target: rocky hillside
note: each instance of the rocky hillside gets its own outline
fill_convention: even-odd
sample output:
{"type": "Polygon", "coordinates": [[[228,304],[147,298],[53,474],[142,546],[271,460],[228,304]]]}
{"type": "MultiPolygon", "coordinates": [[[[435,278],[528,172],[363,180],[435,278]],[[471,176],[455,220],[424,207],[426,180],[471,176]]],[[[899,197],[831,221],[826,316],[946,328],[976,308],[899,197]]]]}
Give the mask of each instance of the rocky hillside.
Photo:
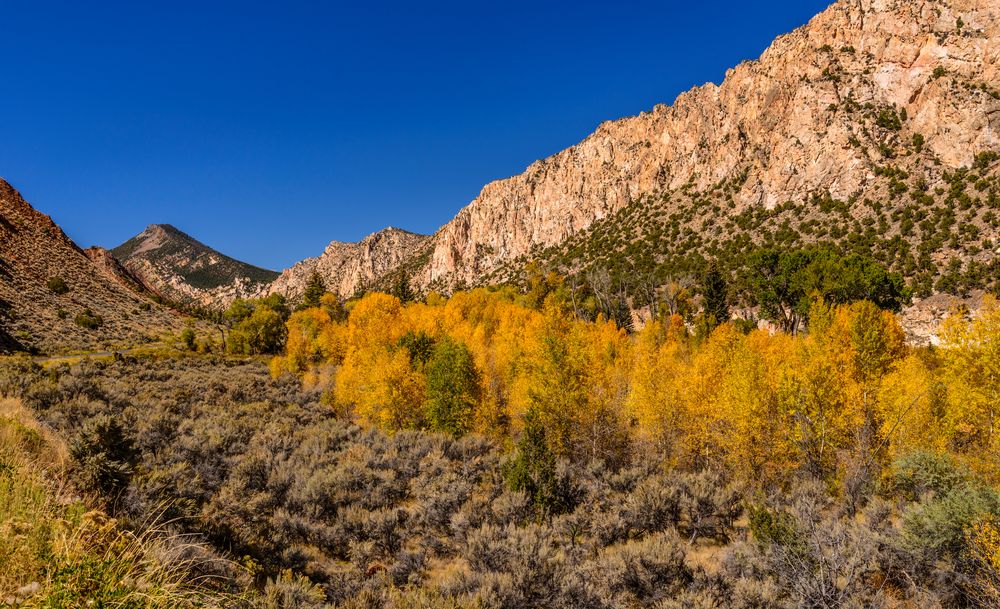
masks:
{"type": "Polygon", "coordinates": [[[155,224],[111,251],[115,258],[151,291],[171,301],[214,307],[222,306],[238,297],[246,297],[258,292],[265,286],[278,277],[278,273],[235,260],[212,249],[172,226],[164,224],[155,224]]]}
{"type": "Polygon", "coordinates": [[[761,58],[730,69],[722,85],[706,84],[680,96],[672,106],[660,106],[638,116],[605,123],[582,143],[530,166],[523,174],[487,185],[480,196],[433,236],[427,263],[415,274],[418,285],[440,286],[501,280],[526,259],[553,248],[547,257],[573,269],[619,252],[651,269],[678,254],[726,255],[755,243],[821,240],[880,249],[893,265],[935,290],[943,277],[978,273],[995,262],[998,226],[995,169],[1000,129],[1000,5],[991,0],[841,0],[795,32],[777,39],[761,58]]]}
{"type": "Polygon", "coordinates": [[[140,343],[156,337],[166,329],[178,329],[183,326],[182,320],[173,312],[150,302],[107,275],[80,250],[49,217],[35,210],[6,182],[0,179],[0,352],[31,350],[46,352],[74,350],[96,350],[140,343]]]}
{"type": "Polygon", "coordinates": [[[377,285],[385,280],[388,275],[401,270],[405,266],[422,264],[420,253],[425,250],[429,237],[390,227],[370,235],[356,243],[331,242],[320,256],[304,260],[281,273],[280,277],[260,293],[279,293],[293,300],[301,296],[313,272],[318,272],[323,279],[328,289],[346,297],[352,296],[357,292],[377,285]]]}

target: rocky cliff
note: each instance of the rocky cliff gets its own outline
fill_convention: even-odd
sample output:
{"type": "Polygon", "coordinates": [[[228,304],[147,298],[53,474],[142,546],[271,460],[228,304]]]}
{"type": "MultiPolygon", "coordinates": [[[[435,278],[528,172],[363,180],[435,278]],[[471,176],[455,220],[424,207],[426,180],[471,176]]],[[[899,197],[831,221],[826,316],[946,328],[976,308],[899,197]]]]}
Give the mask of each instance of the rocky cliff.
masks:
{"type": "Polygon", "coordinates": [[[331,242],[320,256],[303,260],[284,272],[271,284],[262,290],[260,294],[279,293],[294,301],[301,296],[313,272],[317,272],[323,279],[328,290],[334,291],[344,297],[350,297],[360,290],[375,286],[389,274],[408,262],[415,260],[429,237],[390,227],[368,236],[356,243],[331,242]]]}
{"type": "Polygon", "coordinates": [[[992,0],[839,0],[800,29],[777,39],[759,58],[730,69],[721,85],[706,84],[639,115],[604,123],[585,141],[529,166],[524,173],[486,185],[478,197],[429,238],[390,228],[356,243],[332,243],[321,256],[300,262],[269,284],[260,275],[243,281],[231,273],[218,273],[211,285],[197,286],[192,275],[175,269],[202,264],[199,256],[188,252],[164,264],[144,254],[165,237],[152,227],[134,245],[139,254],[114,252],[153,289],[218,303],[234,297],[278,292],[297,299],[313,271],[320,272],[328,286],[345,297],[403,275],[418,289],[439,289],[515,280],[529,259],[571,273],[601,268],[628,285],[634,308],[637,289],[690,273],[705,259],[737,260],[751,248],[762,246],[790,248],[820,242],[870,255],[906,276],[921,297],[998,287],[1000,239],[1000,78],[1000,4],[992,0]]]}
{"type": "Polygon", "coordinates": [[[143,297],[152,296],[141,280],[134,275],[107,249],[97,246],[92,246],[82,251],[93,264],[108,277],[143,297]]]}
{"type": "Polygon", "coordinates": [[[997,62],[1000,51],[1000,5],[992,0],[840,0],[797,31],[777,39],[758,60],[746,62],[729,71],[722,85],[706,84],[680,96],[672,106],[659,106],[639,116],[608,122],[580,144],[530,166],[523,174],[487,185],[479,196],[433,236],[429,260],[416,276],[422,285],[474,282],[531,251],[559,244],[647,195],[679,191],[706,193],[721,183],[729,186],[724,209],[713,214],[732,217],[750,208],[773,209],[787,201],[799,201],[818,193],[828,193],[836,200],[862,200],[870,194],[882,196],[886,180],[878,174],[896,158],[909,156],[931,190],[944,187],[943,172],[973,165],[978,156],[1000,146],[1000,101],[997,62]]]}

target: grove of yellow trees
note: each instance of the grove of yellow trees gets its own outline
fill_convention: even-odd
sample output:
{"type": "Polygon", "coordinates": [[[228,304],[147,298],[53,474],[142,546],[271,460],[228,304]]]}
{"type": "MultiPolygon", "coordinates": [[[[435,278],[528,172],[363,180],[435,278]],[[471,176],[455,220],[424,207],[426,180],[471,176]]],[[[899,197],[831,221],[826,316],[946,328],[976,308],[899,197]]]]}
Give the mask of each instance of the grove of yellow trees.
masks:
{"type": "Polygon", "coordinates": [[[321,306],[295,312],[288,321],[287,353],[272,362],[272,372],[303,374],[308,383],[325,385],[331,405],[383,430],[424,429],[455,434],[477,432],[508,442],[519,436],[526,419],[539,422],[550,450],[558,457],[574,460],[600,459],[613,465],[637,451],[652,451],[676,467],[718,464],[752,482],[780,484],[790,471],[806,471],[850,491],[851,484],[865,484],[891,459],[916,448],[953,453],[996,482],[1000,477],[1000,306],[990,297],[972,320],[954,314],[940,331],[941,346],[909,348],[894,315],[864,301],[835,308],[815,301],[807,334],[793,335],[756,330],[746,334],[733,324],[723,324],[706,337],[693,336],[679,316],[654,319],[632,336],[602,317],[581,321],[557,292],[531,302],[512,289],[475,289],[446,299],[432,294],[425,302],[404,304],[392,296],[374,292],[353,303],[345,320],[327,294],[321,306]]]}

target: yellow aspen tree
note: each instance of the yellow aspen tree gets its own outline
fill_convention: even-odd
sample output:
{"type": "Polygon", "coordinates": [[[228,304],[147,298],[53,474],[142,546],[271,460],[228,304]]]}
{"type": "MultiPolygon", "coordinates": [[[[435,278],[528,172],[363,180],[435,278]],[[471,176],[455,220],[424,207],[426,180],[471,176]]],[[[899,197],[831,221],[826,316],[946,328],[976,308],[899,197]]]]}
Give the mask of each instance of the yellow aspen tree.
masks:
{"type": "Polygon", "coordinates": [[[996,470],[1000,467],[1000,433],[997,428],[1000,423],[1000,306],[994,297],[986,296],[980,309],[972,319],[966,322],[960,315],[952,315],[944,323],[941,330],[942,347],[940,351],[943,362],[943,383],[948,387],[947,408],[944,426],[950,438],[949,448],[972,457],[983,471],[996,470]]]}

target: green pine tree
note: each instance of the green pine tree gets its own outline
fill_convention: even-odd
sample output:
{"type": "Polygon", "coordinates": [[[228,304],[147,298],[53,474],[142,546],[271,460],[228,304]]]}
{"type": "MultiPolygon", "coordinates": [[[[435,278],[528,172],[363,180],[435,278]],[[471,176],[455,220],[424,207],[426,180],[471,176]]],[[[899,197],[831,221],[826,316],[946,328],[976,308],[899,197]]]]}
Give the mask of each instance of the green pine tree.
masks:
{"type": "Polygon", "coordinates": [[[322,278],[317,271],[314,270],[310,277],[304,293],[303,308],[315,308],[320,306],[322,297],[327,291],[322,278]]]}

